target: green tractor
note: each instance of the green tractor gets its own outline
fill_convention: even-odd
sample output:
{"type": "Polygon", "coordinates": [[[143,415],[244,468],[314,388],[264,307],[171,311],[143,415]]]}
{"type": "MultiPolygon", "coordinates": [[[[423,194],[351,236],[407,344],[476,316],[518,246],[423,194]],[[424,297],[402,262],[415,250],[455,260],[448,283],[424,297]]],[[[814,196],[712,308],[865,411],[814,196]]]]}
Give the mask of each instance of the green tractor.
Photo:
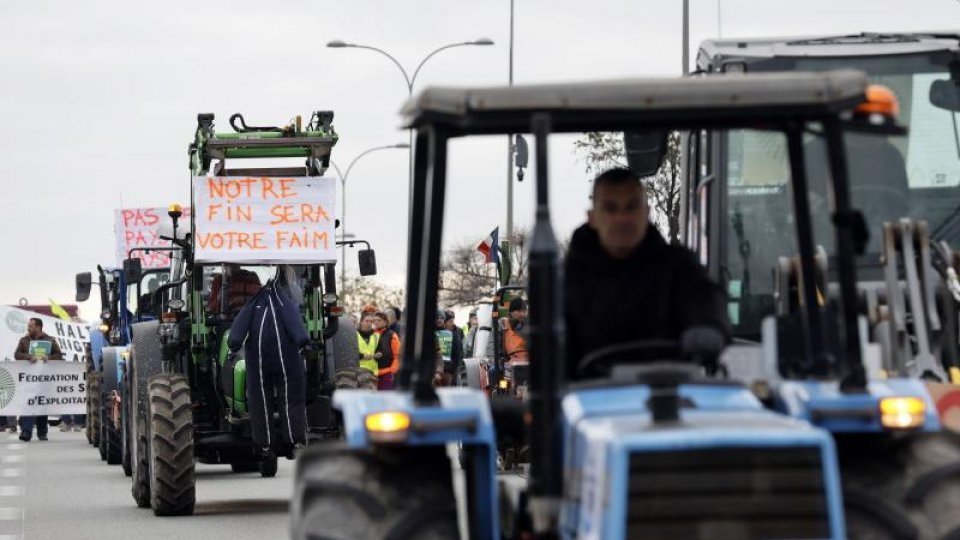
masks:
{"type": "MultiPolygon", "coordinates": [[[[239,113],[230,118],[235,133],[215,133],[213,114],[200,114],[194,140],[189,149],[192,183],[189,225],[179,223],[183,215],[179,205],[170,205],[171,229],[165,237],[179,248],[171,263],[170,281],[153,292],[155,302],[163,306],[158,320],[134,324],[128,375],[130,383],[128,406],[132,425],[131,450],[133,459],[132,494],[139,507],[152,507],[156,515],[190,515],[195,505],[195,463],[229,464],[234,472],[257,472],[267,478],[277,474],[277,455],[292,457],[293,447],[276,447],[266,454],[252,443],[246,366],[243,350],[231,354],[226,344],[237,307],[240,281],[230,277],[243,273],[262,284],[292,270],[304,286],[297,302],[311,343],[301,353],[306,368],[307,441],[338,437],[338,424],[329,402],[335,388],[358,387],[358,353],[354,327],[342,315],[336,292],[335,258],[319,261],[304,257],[285,265],[261,258],[214,260],[198,256],[204,247],[203,231],[198,230],[197,185],[236,178],[281,184],[287,180],[320,183],[329,164],[331,147],[337,142],[330,111],[317,111],[304,129],[299,118],[286,127],[247,127],[239,113]],[[227,168],[227,161],[250,158],[305,158],[303,167],[227,168]]],[[[362,276],[375,273],[375,256],[370,249],[360,253],[362,276]]],[[[273,412],[266,420],[269,429],[276,433],[280,424],[279,414],[273,412]]],[[[281,395],[265,395],[265,400],[282,401],[281,395]]]]}

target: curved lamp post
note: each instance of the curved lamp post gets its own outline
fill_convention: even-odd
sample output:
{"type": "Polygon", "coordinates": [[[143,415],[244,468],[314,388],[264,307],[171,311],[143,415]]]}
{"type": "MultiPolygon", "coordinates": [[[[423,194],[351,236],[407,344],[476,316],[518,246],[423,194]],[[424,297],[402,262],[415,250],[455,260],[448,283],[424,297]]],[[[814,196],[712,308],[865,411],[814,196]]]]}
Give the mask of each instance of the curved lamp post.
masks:
{"type": "MultiPolygon", "coordinates": [[[[411,76],[399,61],[392,55],[382,49],[367,45],[346,42],[339,39],[331,40],[325,45],[330,48],[353,48],[370,50],[378,53],[386,57],[400,70],[408,89],[408,97],[412,96],[413,89],[418,75],[428,60],[440,52],[452,48],[467,46],[490,46],[496,43],[489,38],[483,37],[475,40],[448,44],[440,47],[427,54],[419,63],[411,76]]],[[[408,129],[408,201],[412,197],[413,175],[413,131],[408,129]]]]}
{"type": "MultiPolygon", "coordinates": [[[[355,164],[363,157],[371,153],[379,150],[394,149],[405,149],[409,148],[409,144],[405,143],[399,143],[391,145],[383,145],[370,148],[365,150],[356,156],[348,165],[344,173],[331,158],[330,164],[336,171],[340,179],[341,185],[341,214],[340,219],[341,233],[345,238],[346,232],[346,223],[345,218],[346,212],[345,197],[346,189],[346,182],[350,172],[355,164]]],[[[341,288],[345,287],[345,273],[346,261],[345,252],[346,246],[344,243],[341,247],[342,266],[341,264],[341,288]]]]}

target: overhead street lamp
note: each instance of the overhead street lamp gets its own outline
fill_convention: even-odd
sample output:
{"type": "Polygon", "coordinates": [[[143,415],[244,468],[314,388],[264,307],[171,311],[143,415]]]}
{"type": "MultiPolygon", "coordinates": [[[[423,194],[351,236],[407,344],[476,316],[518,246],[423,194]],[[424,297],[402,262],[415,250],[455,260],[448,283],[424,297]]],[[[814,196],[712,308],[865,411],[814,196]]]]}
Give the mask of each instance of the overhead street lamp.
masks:
{"type": "MultiPolygon", "coordinates": [[[[353,167],[361,158],[371,153],[379,150],[394,149],[405,149],[409,148],[409,144],[405,143],[399,143],[391,145],[383,145],[370,148],[357,155],[348,165],[344,173],[331,158],[330,164],[336,171],[340,179],[341,185],[341,204],[340,227],[343,232],[343,240],[347,240],[346,231],[346,223],[345,219],[346,211],[346,207],[345,203],[346,197],[346,182],[353,167]]],[[[341,287],[345,287],[345,277],[346,259],[345,254],[346,244],[341,244],[341,251],[342,262],[341,267],[341,287]]]]}
{"type": "MultiPolygon", "coordinates": [[[[367,45],[346,42],[339,39],[331,40],[325,45],[330,48],[354,48],[374,51],[388,58],[400,71],[408,88],[408,97],[412,96],[414,86],[417,76],[428,60],[440,52],[452,48],[466,46],[488,46],[496,44],[493,40],[483,37],[475,40],[448,44],[440,47],[427,54],[419,63],[411,76],[403,66],[394,56],[379,48],[367,45]]],[[[413,184],[413,131],[411,128],[408,132],[408,207],[412,207],[411,203],[413,184]]]]}

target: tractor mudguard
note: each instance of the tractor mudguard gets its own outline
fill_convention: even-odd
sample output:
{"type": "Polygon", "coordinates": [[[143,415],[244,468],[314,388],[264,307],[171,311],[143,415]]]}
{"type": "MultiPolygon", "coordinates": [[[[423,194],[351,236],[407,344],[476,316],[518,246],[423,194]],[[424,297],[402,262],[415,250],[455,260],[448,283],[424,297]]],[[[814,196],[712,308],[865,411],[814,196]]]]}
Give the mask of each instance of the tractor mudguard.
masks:
{"type": "Polygon", "coordinates": [[[840,391],[839,381],[784,381],[776,389],[775,408],[789,416],[807,421],[834,433],[882,433],[887,431],[880,423],[879,402],[883,397],[915,397],[923,400],[926,404],[924,424],[917,430],[931,432],[941,431],[942,427],[936,405],[922,380],[903,378],[869,381],[866,393],[846,394],[840,391]]]}
{"type": "MultiPolygon", "coordinates": [[[[411,394],[404,392],[377,392],[341,389],[335,392],[333,397],[334,407],[342,412],[346,449],[365,453],[378,445],[375,432],[372,437],[366,427],[366,420],[371,415],[384,412],[400,412],[409,415],[409,428],[400,434],[400,439],[393,438],[383,449],[389,454],[402,451],[410,447],[443,447],[450,443],[459,443],[464,453],[470,456],[467,481],[472,491],[471,508],[472,521],[478,525],[476,538],[494,538],[494,524],[499,523],[497,493],[496,444],[492,416],[487,395],[479,390],[453,387],[437,389],[439,404],[429,406],[417,406],[411,394]]],[[[298,473],[309,474],[304,468],[298,468],[298,473]]]]}
{"type": "Polygon", "coordinates": [[[162,363],[161,346],[158,331],[160,322],[156,321],[147,321],[132,324],[133,343],[130,350],[129,364],[132,388],[134,392],[133,396],[136,402],[131,404],[135,413],[142,416],[147,409],[147,399],[148,381],[150,377],[162,372],[162,363]]]}
{"type": "Polygon", "coordinates": [[[247,405],[245,397],[246,384],[247,380],[245,359],[241,359],[236,362],[233,371],[233,385],[234,391],[232,404],[234,411],[241,414],[247,412],[247,405]]]}
{"type": "Polygon", "coordinates": [[[94,371],[99,372],[101,368],[103,349],[109,345],[107,339],[99,329],[90,329],[90,349],[93,366],[94,371]]]}

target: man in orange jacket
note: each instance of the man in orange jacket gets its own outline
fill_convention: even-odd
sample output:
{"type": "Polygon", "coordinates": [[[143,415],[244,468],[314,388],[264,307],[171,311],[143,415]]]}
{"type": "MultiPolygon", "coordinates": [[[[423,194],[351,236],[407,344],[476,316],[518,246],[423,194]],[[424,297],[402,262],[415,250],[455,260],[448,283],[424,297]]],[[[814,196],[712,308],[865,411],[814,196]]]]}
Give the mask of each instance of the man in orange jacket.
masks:
{"type": "Polygon", "coordinates": [[[381,354],[378,360],[378,390],[392,390],[394,386],[394,375],[399,370],[400,360],[400,339],[396,332],[391,329],[388,315],[382,311],[377,311],[374,317],[374,329],[379,335],[378,350],[381,354]]]}
{"type": "Polygon", "coordinates": [[[507,362],[518,360],[528,360],[528,351],[526,342],[521,332],[525,330],[525,321],[527,313],[526,303],[520,298],[515,298],[510,302],[509,309],[509,319],[500,319],[503,332],[503,344],[507,362]]]}

